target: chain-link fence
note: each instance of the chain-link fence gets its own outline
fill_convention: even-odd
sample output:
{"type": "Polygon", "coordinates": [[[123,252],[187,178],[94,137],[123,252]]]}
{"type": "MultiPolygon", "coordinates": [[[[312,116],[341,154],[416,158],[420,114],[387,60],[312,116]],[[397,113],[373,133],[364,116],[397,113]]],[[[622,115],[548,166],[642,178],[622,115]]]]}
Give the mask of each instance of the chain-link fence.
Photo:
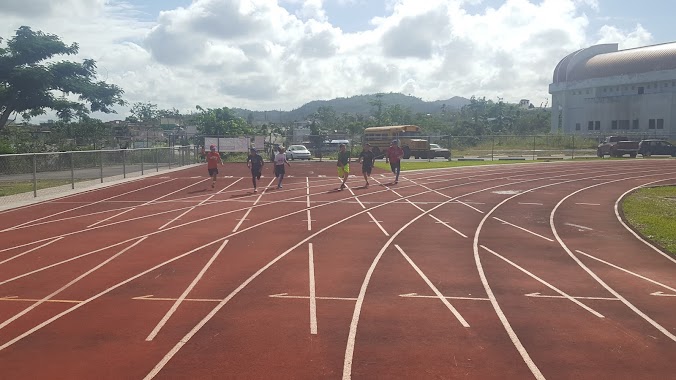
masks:
{"type": "MultiPolygon", "coordinates": [[[[602,142],[607,136],[603,134],[575,135],[541,134],[539,135],[494,135],[472,136],[437,135],[388,137],[376,143],[370,140],[379,158],[384,158],[384,153],[392,139],[399,139],[408,159],[438,160],[442,159],[463,160],[549,160],[596,157],[598,144],[602,142]],[[414,139],[418,141],[414,143],[409,140],[414,139]]],[[[264,143],[256,145],[266,160],[270,159],[275,151],[281,146],[288,148],[295,145],[302,145],[310,151],[312,159],[320,161],[336,160],[340,144],[345,144],[352,157],[357,157],[362,151],[363,136],[359,135],[332,134],[328,135],[276,136],[264,137],[264,143]]],[[[661,134],[624,134],[628,139],[636,141],[647,139],[663,139],[676,144],[676,135],[661,134]]],[[[247,153],[222,152],[224,159],[231,162],[245,162],[247,153]]],[[[287,149],[287,157],[292,159],[292,155],[287,149]]],[[[255,137],[251,137],[252,143],[255,137]]]]}
{"type": "Polygon", "coordinates": [[[134,149],[80,151],[0,155],[0,204],[19,199],[51,194],[77,188],[82,189],[97,184],[127,178],[136,177],[198,162],[200,158],[200,152],[196,146],[175,146],[171,147],[134,149]]]}

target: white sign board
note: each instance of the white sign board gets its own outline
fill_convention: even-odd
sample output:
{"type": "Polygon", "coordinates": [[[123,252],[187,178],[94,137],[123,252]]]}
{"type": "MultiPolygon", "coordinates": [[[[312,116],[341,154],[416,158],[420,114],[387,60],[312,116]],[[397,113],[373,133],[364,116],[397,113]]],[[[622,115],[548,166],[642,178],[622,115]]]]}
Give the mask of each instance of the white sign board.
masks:
{"type": "Polygon", "coordinates": [[[205,148],[208,149],[208,147],[212,145],[216,146],[218,152],[248,152],[250,141],[249,137],[227,138],[216,138],[206,137],[205,140],[205,148]]]}

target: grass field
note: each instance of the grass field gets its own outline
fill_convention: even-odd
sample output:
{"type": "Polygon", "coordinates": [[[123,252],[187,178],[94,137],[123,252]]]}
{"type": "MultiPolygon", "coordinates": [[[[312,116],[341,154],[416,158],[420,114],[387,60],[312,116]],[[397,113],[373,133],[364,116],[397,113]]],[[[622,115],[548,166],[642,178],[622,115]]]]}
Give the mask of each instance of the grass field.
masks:
{"type": "MultiPolygon", "coordinates": [[[[31,192],[33,191],[33,181],[27,181],[25,182],[0,182],[0,197],[22,193],[31,192]]],[[[71,184],[71,180],[37,180],[37,190],[71,184]]]]}
{"type": "Polygon", "coordinates": [[[676,255],[676,186],[664,186],[641,189],[628,196],[624,201],[622,206],[625,217],[630,224],[648,238],[656,242],[667,250],[673,255],[676,255]]]}

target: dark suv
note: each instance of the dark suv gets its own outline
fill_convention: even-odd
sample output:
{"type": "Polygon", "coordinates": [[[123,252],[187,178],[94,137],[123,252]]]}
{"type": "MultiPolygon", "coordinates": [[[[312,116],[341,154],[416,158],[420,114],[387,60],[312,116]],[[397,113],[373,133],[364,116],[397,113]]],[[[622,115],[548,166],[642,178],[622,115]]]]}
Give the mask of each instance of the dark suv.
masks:
{"type": "Polygon", "coordinates": [[[638,153],[645,157],[649,157],[652,155],[671,155],[672,157],[676,157],[676,147],[669,142],[664,140],[651,139],[647,140],[642,140],[639,144],[639,149],[638,153]]]}

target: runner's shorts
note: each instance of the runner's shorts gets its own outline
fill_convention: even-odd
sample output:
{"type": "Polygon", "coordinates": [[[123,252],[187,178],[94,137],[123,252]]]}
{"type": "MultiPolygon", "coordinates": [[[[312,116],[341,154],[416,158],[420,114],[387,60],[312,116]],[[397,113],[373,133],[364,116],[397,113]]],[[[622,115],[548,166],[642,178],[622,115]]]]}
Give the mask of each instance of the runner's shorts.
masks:
{"type": "Polygon", "coordinates": [[[284,175],[285,173],[285,169],[284,165],[275,165],[274,174],[275,172],[275,177],[279,177],[280,175],[284,175]]]}
{"type": "Polygon", "coordinates": [[[208,169],[209,176],[212,177],[215,175],[217,175],[219,173],[217,168],[212,168],[208,169]]]}
{"type": "Polygon", "coordinates": [[[345,164],[347,165],[337,167],[339,177],[343,177],[347,174],[349,174],[350,168],[349,169],[349,164],[345,164]]]}

